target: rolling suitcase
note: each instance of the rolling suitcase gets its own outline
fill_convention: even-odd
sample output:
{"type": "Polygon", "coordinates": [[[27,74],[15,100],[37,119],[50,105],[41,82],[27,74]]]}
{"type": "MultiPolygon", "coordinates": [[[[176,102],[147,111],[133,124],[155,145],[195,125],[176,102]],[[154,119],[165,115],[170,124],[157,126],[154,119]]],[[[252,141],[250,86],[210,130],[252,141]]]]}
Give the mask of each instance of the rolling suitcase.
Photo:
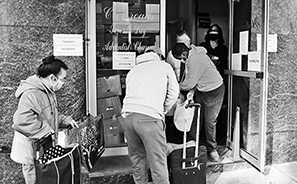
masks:
{"type": "Polygon", "coordinates": [[[200,112],[201,107],[199,103],[190,103],[187,108],[194,108],[192,107],[198,108],[197,113],[197,127],[196,142],[195,147],[186,148],[186,129],[184,129],[183,148],[175,150],[168,156],[168,160],[169,178],[171,184],[206,184],[206,168],[207,154],[207,150],[205,146],[201,146],[200,145],[198,149],[199,142],[200,112]]]}

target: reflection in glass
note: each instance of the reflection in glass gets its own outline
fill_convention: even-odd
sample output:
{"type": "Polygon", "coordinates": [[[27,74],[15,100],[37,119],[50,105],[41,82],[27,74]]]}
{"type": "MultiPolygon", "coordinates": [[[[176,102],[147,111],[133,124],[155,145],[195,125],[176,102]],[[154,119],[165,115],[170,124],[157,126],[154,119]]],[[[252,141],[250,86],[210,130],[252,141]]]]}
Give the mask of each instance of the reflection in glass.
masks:
{"type": "MultiPolygon", "coordinates": [[[[133,52],[136,56],[144,51],[147,46],[154,45],[159,46],[159,37],[160,33],[159,18],[160,18],[159,11],[159,1],[147,1],[143,0],[133,1],[129,0],[123,1],[103,1],[97,0],[96,22],[97,32],[97,65],[98,69],[121,69],[119,65],[116,65],[116,61],[113,57],[113,52],[133,52]]],[[[133,67],[134,63],[131,63],[127,60],[126,66],[133,67]]],[[[126,71],[127,67],[122,68],[126,71]]],[[[125,63],[120,63],[124,65],[125,63]]]]}
{"type": "Polygon", "coordinates": [[[98,114],[104,113],[104,129],[105,147],[117,147],[126,146],[126,141],[124,131],[120,123],[120,115],[122,104],[125,94],[125,79],[128,72],[135,64],[136,56],[142,53],[149,46],[155,45],[160,47],[159,43],[160,41],[160,0],[123,0],[119,1],[105,0],[96,0],[96,46],[97,84],[97,108],[98,114]]]}
{"type": "Polygon", "coordinates": [[[233,109],[232,110],[232,128],[231,130],[233,134],[235,115],[235,110],[237,106],[240,107],[240,147],[245,150],[252,154],[253,156],[258,157],[259,155],[258,151],[259,149],[259,137],[260,107],[260,83],[259,79],[251,78],[240,77],[234,76],[233,81],[233,86],[234,86],[233,90],[232,105],[233,109]]]}

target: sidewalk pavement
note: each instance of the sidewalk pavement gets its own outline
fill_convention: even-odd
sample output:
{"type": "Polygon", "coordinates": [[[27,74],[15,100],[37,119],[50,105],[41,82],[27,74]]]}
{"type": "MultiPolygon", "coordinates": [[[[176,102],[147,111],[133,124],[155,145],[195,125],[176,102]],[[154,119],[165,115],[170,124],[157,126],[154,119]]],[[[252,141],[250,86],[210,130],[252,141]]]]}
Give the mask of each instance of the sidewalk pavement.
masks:
{"type": "Polygon", "coordinates": [[[261,173],[257,170],[255,168],[243,169],[218,173],[213,173],[209,175],[207,175],[207,184],[297,184],[297,162],[290,162],[292,163],[278,164],[274,165],[265,171],[265,174],[261,173]]]}

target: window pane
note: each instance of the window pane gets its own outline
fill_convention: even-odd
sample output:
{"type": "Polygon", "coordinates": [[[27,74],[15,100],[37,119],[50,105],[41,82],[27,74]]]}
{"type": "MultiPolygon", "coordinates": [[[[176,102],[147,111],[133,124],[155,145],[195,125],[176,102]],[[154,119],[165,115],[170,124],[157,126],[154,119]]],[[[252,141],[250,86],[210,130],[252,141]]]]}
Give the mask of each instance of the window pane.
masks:
{"type": "Polygon", "coordinates": [[[233,134],[233,127],[234,129],[235,118],[236,114],[235,109],[237,106],[240,107],[240,147],[248,152],[258,159],[259,155],[259,141],[260,129],[259,125],[260,121],[260,79],[251,78],[239,77],[234,76],[233,81],[233,95],[232,100],[233,104],[232,115],[233,119],[232,123],[232,127],[231,129],[233,134]]]}
{"type": "Polygon", "coordinates": [[[122,101],[125,95],[125,79],[128,72],[135,64],[136,56],[142,53],[148,46],[155,45],[160,47],[160,0],[134,0],[108,1],[96,0],[96,53],[97,75],[97,88],[98,114],[103,112],[105,120],[105,139],[106,147],[111,147],[126,146],[124,135],[124,132],[118,121],[120,114],[122,105],[122,101]]]}

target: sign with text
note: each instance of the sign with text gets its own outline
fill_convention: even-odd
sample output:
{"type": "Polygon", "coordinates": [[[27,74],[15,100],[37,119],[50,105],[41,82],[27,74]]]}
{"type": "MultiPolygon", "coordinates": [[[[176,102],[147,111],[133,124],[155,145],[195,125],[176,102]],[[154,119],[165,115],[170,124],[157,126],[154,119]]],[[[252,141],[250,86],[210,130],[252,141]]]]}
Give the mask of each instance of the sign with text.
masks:
{"type": "Polygon", "coordinates": [[[136,53],[134,52],[114,52],[112,53],[113,61],[113,70],[129,70],[134,66],[135,66],[136,57],[136,53]]]}
{"type": "MultiPolygon", "coordinates": [[[[267,51],[270,52],[277,52],[277,34],[269,34],[267,40],[267,51]]],[[[261,34],[257,34],[257,51],[261,51],[261,50],[262,44],[261,46],[262,39],[261,34]]]]}
{"type": "Polygon", "coordinates": [[[53,34],[53,48],[54,56],[83,56],[83,38],[82,34],[53,34]]]}
{"type": "Polygon", "coordinates": [[[200,28],[209,28],[210,26],[210,21],[211,23],[210,18],[200,18],[198,19],[199,27],[200,28]]]}
{"type": "Polygon", "coordinates": [[[250,71],[261,71],[261,64],[260,60],[261,56],[261,52],[249,52],[248,55],[248,66],[247,70],[250,71]]]}

